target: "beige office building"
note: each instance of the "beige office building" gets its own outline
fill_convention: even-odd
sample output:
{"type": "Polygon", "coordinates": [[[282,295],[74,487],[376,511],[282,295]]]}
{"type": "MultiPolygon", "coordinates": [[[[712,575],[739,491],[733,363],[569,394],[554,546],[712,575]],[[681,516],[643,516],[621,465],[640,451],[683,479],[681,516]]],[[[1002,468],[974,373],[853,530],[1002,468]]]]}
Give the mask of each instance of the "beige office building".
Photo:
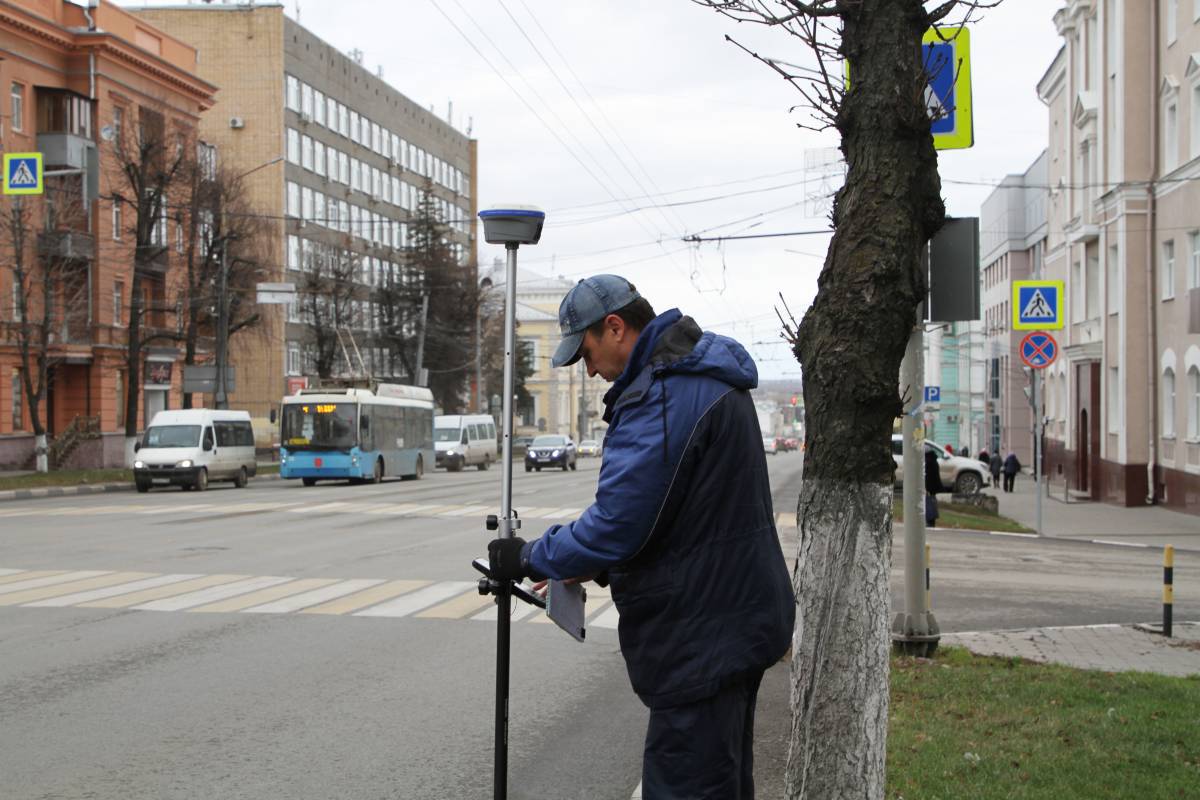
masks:
{"type": "Polygon", "coordinates": [[[1154,502],[1200,514],[1200,3],[1193,0],[1071,0],[1053,17],[1065,44],[1037,88],[1049,111],[1048,228],[1042,277],[1066,281],[1066,328],[1060,332],[1061,356],[1049,370],[1043,413],[1046,418],[1046,466],[1058,492],[1130,506],[1154,502]]]}

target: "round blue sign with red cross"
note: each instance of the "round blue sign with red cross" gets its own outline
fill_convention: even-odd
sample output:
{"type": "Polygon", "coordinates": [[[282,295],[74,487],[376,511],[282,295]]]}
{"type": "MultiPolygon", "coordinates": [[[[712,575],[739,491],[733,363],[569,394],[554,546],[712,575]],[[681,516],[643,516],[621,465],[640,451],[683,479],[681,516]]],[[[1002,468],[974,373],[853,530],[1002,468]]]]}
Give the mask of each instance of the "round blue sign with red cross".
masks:
{"type": "Polygon", "coordinates": [[[1050,366],[1056,359],[1058,354],[1058,344],[1050,334],[1043,331],[1035,331],[1028,334],[1022,339],[1019,349],[1022,362],[1031,368],[1040,369],[1050,366]]]}

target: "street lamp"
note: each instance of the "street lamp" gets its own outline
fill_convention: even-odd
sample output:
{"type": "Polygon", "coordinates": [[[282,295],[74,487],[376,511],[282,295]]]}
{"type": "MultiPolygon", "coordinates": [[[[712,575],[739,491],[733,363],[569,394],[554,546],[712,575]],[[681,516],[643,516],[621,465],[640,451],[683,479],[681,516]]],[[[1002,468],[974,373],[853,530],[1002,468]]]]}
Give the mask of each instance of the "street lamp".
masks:
{"type": "MultiPolygon", "coordinates": [[[[230,239],[226,226],[227,222],[224,199],[220,210],[221,216],[220,223],[223,236],[220,281],[218,293],[218,323],[216,348],[217,370],[214,402],[217,409],[224,409],[228,408],[228,396],[226,375],[228,354],[228,306],[227,289],[228,267],[228,247],[230,239]]],[[[229,181],[230,185],[255,172],[284,160],[284,156],[280,155],[249,170],[232,177],[229,181]]]]}

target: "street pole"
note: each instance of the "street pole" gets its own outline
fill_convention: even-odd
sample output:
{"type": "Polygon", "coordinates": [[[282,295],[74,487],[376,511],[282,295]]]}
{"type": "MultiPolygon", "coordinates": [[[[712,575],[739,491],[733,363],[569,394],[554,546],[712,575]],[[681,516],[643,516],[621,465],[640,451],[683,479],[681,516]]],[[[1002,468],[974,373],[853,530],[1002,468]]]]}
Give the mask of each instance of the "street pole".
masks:
{"type": "Polygon", "coordinates": [[[217,366],[215,404],[216,409],[228,409],[228,397],[226,375],[228,327],[227,316],[227,296],[228,250],[230,238],[226,225],[226,214],[222,205],[221,217],[222,251],[218,295],[217,352],[216,354],[217,366]]]}
{"type": "Polygon", "coordinates": [[[421,322],[418,333],[418,340],[416,358],[415,360],[416,366],[414,378],[414,385],[425,385],[422,380],[424,348],[426,335],[426,327],[429,299],[428,293],[425,293],[422,298],[421,322]]]}
{"type": "Polygon", "coordinates": [[[1039,405],[1039,378],[1041,370],[1033,370],[1031,396],[1033,407],[1034,451],[1033,467],[1036,497],[1036,524],[1035,531],[1038,536],[1042,535],[1043,528],[1042,521],[1042,477],[1041,454],[1042,422],[1039,405]]]}
{"type": "Polygon", "coordinates": [[[903,509],[905,564],[905,610],[894,617],[892,628],[893,646],[900,652],[911,655],[928,656],[934,652],[940,638],[937,623],[926,604],[927,597],[924,584],[926,535],[924,513],[924,435],[919,435],[917,415],[922,411],[924,396],[922,355],[923,343],[923,324],[919,315],[909,337],[901,367],[901,384],[907,396],[902,423],[903,509]]]}

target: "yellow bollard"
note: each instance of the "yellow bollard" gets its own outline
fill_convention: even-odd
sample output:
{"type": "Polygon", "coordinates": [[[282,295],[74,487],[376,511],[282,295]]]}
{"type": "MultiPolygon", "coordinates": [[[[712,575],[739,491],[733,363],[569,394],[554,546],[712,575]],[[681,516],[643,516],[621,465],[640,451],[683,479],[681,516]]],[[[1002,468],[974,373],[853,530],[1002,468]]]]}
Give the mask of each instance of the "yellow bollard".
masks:
{"type": "Polygon", "coordinates": [[[1163,619],[1162,632],[1165,637],[1172,637],[1173,597],[1173,571],[1174,551],[1173,546],[1168,545],[1164,548],[1163,559],[1164,576],[1163,581],[1163,619]]]}

